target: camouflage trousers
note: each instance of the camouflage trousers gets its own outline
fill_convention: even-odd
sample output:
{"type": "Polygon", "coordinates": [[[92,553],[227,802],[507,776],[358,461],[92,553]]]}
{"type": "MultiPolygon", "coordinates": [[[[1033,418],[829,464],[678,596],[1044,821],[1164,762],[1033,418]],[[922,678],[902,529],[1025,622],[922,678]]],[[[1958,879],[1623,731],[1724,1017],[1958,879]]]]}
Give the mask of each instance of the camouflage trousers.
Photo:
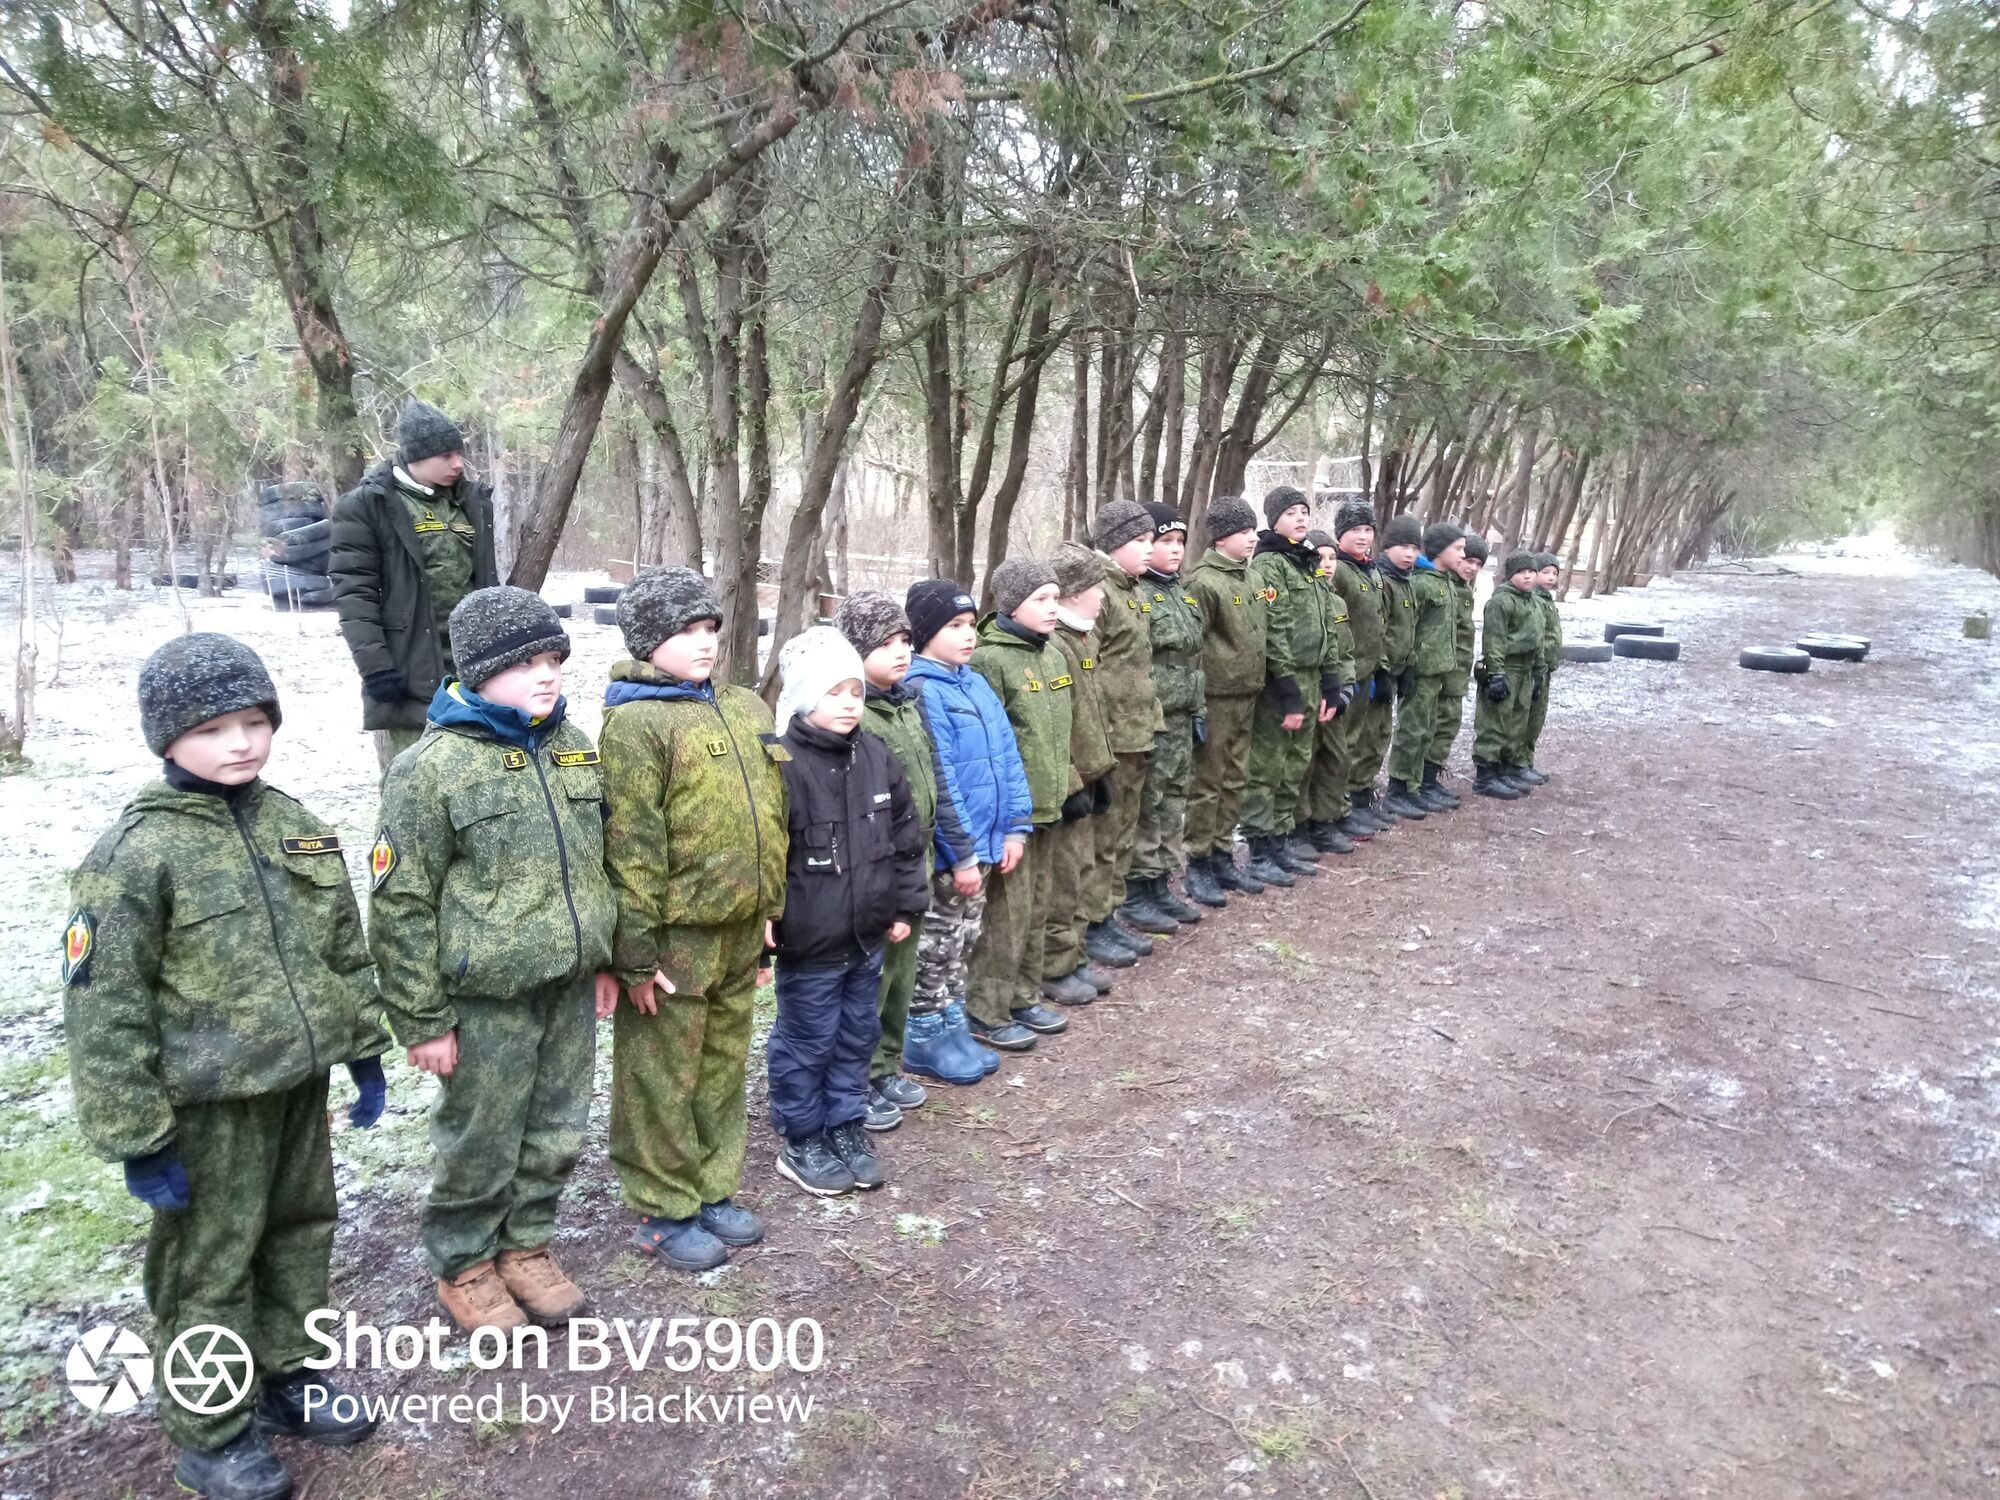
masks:
{"type": "Polygon", "coordinates": [[[594,1076],[596,1033],[592,976],[587,974],[509,998],[456,998],[458,1059],[454,1072],[442,1078],[429,1123],[436,1168],[420,1225],[432,1274],[449,1279],[503,1251],[544,1247],[553,1237],[557,1204],[583,1149],[594,1076]]]}
{"type": "Polygon", "coordinates": [[[1533,767],[1535,752],[1547,717],[1553,673],[1547,670],[1537,672],[1536,681],[1539,690],[1534,696],[1523,732],[1524,737],[1513,764],[1528,767],[1533,767]]]}
{"type": "Polygon", "coordinates": [[[1185,862],[1183,833],[1194,754],[1192,716],[1168,715],[1164,729],[1157,733],[1142,789],[1133,856],[1127,872],[1131,879],[1150,879],[1179,872],[1185,862]]]}
{"type": "Polygon", "coordinates": [[[1398,703],[1388,766],[1390,778],[1413,784],[1421,783],[1443,700],[1444,675],[1419,675],[1413,692],[1398,703]]]}
{"type": "Polygon", "coordinates": [[[1530,661],[1503,663],[1502,670],[1511,691],[1504,702],[1495,703],[1487,697],[1482,683],[1476,703],[1474,757],[1477,762],[1496,765],[1524,764],[1527,727],[1531,717],[1536,670],[1530,661]]]}
{"type": "Polygon", "coordinates": [[[909,1008],[912,1015],[942,1011],[952,1000],[965,1000],[969,983],[969,963],[983,926],[991,867],[981,866],[983,881],[979,890],[970,896],[958,894],[949,869],[937,870],[931,878],[930,903],[921,928],[916,964],[915,988],[909,1008]]]}
{"type": "Polygon", "coordinates": [[[1319,696],[1317,682],[1303,683],[1305,726],[1294,732],[1282,728],[1283,710],[1275,693],[1267,687],[1259,697],[1255,711],[1240,822],[1246,838],[1290,833],[1295,825],[1295,815],[1314,757],[1319,696]]]}
{"type": "MultiPolygon", "coordinates": [[[[329,1303],[329,1264],[338,1211],[327,1115],[328,1083],[324,1073],[282,1092],[174,1107],[175,1141],[189,1181],[189,1208],[154,1212],[145,1254],[144,1292],[156,1326],[154,1351],[163,1361],[170,1343],[189,1328],[213,1324],[237,1333],[251,1350],[259,1375],[289,1374],[322,1351],[304,1334],[305,1317],[329,1303]]],[[[166,1436],[179,1449],[214,1449],[229,1442],[249,1424],[258,1384],[251,1380],[244,1396],[221,1413],[196,1414],[163,1392],[158,1408],[166,1436]]]]}
{"type": "Polygon", "coordinates": [[[1346,752],[1344,758],[1348,794],[1373,790],[1381,773],[1393,731],[1394,713],[1393,692],[1372,701],[1367,701],[1368,683],[1359,683],[1357,696],[1342,719],[1352,718],[1354,722],[1343,741],[1346,752]]]}
{"type": "Polygon", "coordinates": [[[1298,823],[1337,821],[1349,811],[1348,771],[1355,704],[1351,704],[1335,718],[1314,726],[1315,746],[1303,785],[1296,819],[1298,823]]]}
{"type": "Polygon", "coordinates": [[[1049,826],[1038,826],[1028,839],[1021,859],[1012,872],[1002,876],[996,867],[990,876],[983,931],[971,957],[966,1009],[971,1018],[990,1028],[1009,1024],[1012,1010],[1038,1003],[1043,972],[1044,920],[1048,905],[1054,840],[1049,826]]]}
{"type": "Polygon", "coordinates": [[[1094,859],[1083,892],[1083,909],[1089,922],[1102,922],[1126,899],[1125,879],[1134,850],[1149,755],[1145,752],[1117,752],[1111,773],[1111,805],[1107,811],[1088,820],[1095,831],[1094,859]]]}
{"type": "Polygon", "coordinates": [[[900,943],[886,944],[878,1000],[881,1036],[870,1070],[870,1078],[882,1078],[897,1073],[901,1066],[901,1053],[916,986],[924,919],[913,922],[910,936],[900,943]]]}
{"type": "Polygon", "coordinates": [[[1184,846],[1190,858],[1200,858],[1218,850],[1230,851],[1246,782],[1252,722],[1257,699],[1248,695],[1223,698],[1210,697],[1206,706],[1207,742],[1195,747],[1184,828],[1184,846]]]}
{"type": "Polygon", "coordinates": [[[681,1219],[734,1194],[740,1185],[747,1138],[745,1076],[765,922],[757,917],[716,927],[669,927],[660,945],[664,970],[677,993],[658,996],[657,1014],[642,1015],[623,998],[614,1014],[609,1153],[626,1206],[650,1216],[681,1219]]]}
{"type": "Polygon", "coordinates": [[[1087,817],[1068,823],[1059,823],[1036,837],[1049,840],[1049,891],[1043,928],[1042,979],[1057,979],[1072,973],[1084,965],[1083,931],[1087,921],[1083,908],[1085,877],[1094,863],[1097,836],[1094,817],[1087,817]]]}
{"type": "Polygon", "coordinates": [[[1435,713],[1432,737],[1427,755],[1430,764],[1445,765],[1462,725],[1466,684],[1461,677],[1455,675],[1442,683],[1439,702],[1435,713]]]}

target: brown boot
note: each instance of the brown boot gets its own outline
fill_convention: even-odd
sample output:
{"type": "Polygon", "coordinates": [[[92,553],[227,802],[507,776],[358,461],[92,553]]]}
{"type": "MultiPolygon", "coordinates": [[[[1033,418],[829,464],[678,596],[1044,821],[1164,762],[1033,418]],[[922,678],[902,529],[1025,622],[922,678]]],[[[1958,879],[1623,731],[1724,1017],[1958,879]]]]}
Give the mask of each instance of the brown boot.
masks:
{"type": "Polygon", "coordinates": [[[586,1295],[559,1267],[548,1250],[544,1247],[531,1250],[502,1250],[497,1258],[497,1270],[506,1289],[532,1322],[546,1326],[559,1326],[585,1309],[586,1295]]]}
{"type": "Polygon", "coordinates": [[[469,1333],[481,1326],[509,1330],[527,1325],[528,1317],[510,1294],[491,1260],[468,1268],[449,1280],[440,1278],[437,1283],[438,1296],[445,1309],[461,1329],[469,1333]]]}

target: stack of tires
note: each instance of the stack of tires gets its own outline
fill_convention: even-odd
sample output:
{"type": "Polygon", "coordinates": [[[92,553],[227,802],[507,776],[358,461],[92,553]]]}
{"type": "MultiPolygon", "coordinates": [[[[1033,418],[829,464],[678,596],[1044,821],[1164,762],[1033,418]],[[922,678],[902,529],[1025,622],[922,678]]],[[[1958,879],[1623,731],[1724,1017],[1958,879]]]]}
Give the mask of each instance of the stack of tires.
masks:
{"type": "Polygon", "coordinates": [[[275,608],[282,611],[331,607],[334,601],[328,570],[332,525],[323,493],[312,483],[290,482],[263,487],[259,503],[264,585],[275,608]]]}

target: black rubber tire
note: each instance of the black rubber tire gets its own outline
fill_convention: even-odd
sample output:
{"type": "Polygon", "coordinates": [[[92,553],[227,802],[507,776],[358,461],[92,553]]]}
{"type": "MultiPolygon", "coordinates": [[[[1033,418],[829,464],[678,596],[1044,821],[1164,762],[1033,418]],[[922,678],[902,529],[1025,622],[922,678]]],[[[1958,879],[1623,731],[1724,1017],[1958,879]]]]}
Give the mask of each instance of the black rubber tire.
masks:
{"type": "Polygon", "coordinates": [[[1650,660],[1675,661],[1679,659],[1682,644],[1675,637],[1623,634],[1616,638],[1612,648],[1618,657],[1650,660]]]}
{"type": "Polygon", "coordinates": [[[623,594],[623,587],[616,585],[587,586],[584,590],[584,602],[594,604],[615,604],[623,594]]]}
{"type": "Polygon", "coordinates": [[[569,603],[559,603],[550,605],[553,612],[559,619],[570,619],[573,615],[573,605],[569,603]]]}
{"type": "Polygon", "coordinates": [[[597,604],[594,609],[593,616],[597,624],[617,626],[618,622],[618,611],[615,605],[607,604],[597,604]]]}
{"type": "Polygon", "coordinates": [[[302,611],[334,608],[335,600],[331,590],[294,594],[281,592],[272,594],[269,599],[274,609],[279,612],[291,612],[295,609],[302,611]]]}
{"type": "Polygon", "coordinates": [[[284,548],[277,553],[264,559],[266,563],[284,566],[295,572],[317,574],[327,574],[331,548],[322,543],[308,545],[299,549],[284,548]]]}
{"type": "Polygon", "coordinates": [[[1804,673],[1810,669],[1812,657],[1802,650],[1790,647],[1746,647],[1739,652],[1739,666],[1749,670],[1791,674],[1804,673]]]}
{"type": "Polygon", "coordinates": [[[1869,649],[1866,643],[1856,639],[1804,636],[1795,643],[1797,649],[1804,652],[1811,658],[1841,662],[1858,663],[1866,659],[1869,649]]]}
{"type": "Polygon", "coordinates": [[[1665,625],[1653,623],[1624,621],[1622,622],[1608,622],[1604,627],[1604,641],[1615,642],[1623,636],[1634,636],[1659,638],[1665,635],[1665,625]]]}
{"type": "Polygon", "coordinates": [[[332,587],[330,578],[324,574],[307,573],[276,564],[268,564],[264,570],[264,583],[266,591],[273,594],[284,593],[302,595],[329,591],[332,587]]]}
{"type": "Polygon", "coordinates": [[[331,520],[322,518],[313,520],[301,519],[284,523],[280,534],[289,547],[297,548],[316,543],[330,543],[332,532],[331,520]]]}
{"type": "Polygon", "coordinates": [[[1571,663],[1603,663],[1614,659],[1614,646],[1609,643],[1565,643],[1561,649],[1561,661],[1571,663]]]}

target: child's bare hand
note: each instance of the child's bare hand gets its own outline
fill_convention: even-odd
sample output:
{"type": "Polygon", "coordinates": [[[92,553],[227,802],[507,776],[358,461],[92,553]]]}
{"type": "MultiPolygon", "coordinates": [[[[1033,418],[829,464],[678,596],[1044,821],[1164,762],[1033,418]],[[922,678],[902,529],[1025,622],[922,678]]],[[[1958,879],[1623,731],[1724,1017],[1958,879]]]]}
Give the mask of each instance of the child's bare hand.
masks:
{"type": "Polygon", "coordinates": [[[1325,723],[1333,719],[1338,711],[1338,699],[1329,699],[1322,702],[1317,713],[1317,722],[1325,723]]]}
{"type": "Polygon", "coordinates": [[[458,1053],[456,1034],[454,1029],[432,1040],[407,1048],[406,1059],[411,1066],[441,1077],[450,1075],[455,1069],[458,1053]]]}
{"type": "Polygon", "coordinates": [[[619,995],[619,984],[614,974],[600,973],[594,976],[594,1005],[596,1018],[601,1021],[609,1018],[614,1013],[619,995]]]}
{"type": "Polygon", "coordinates": [[[1004,876],[1010,874],[1019,864],[1024,851],[1024,843],[1018,840],[1010,839],[1004,843],[1002,857],[999,867],[999,873],[1004,876]]]}
{"type": "Polygon", "coordinates": [[[627,988],[627,997],[634,1008],[643,1014],[652,1015],[657,1014],[658,1005],[655,990],[656,985],[666,994],[670,995],[676,992],[673,984],[662,971],[655,970],[654,975],[627,988]]]}
{"type": "Polygon", "coordinates": [[[1285,715],[1281,721],[1281,728],[1287,732],[1297,732],[1304,727],[1305,717],[1304,712],[1296,712],[1285,715]]]}
{"type": "Polygon", "coordinates": [[[911,930],[910,924],[903,921],[897,921],[892,924],[887,933],[887,941],[892,944],[901,943],[909,937],[911,930]]]}
{"type": "Polygon", "coordinates": [[[983,882],[983,877],[976,863],[965,867],[954,869],[951,878],[953,889],[958,895],[969,898],[978,894],[983,882]]]}

